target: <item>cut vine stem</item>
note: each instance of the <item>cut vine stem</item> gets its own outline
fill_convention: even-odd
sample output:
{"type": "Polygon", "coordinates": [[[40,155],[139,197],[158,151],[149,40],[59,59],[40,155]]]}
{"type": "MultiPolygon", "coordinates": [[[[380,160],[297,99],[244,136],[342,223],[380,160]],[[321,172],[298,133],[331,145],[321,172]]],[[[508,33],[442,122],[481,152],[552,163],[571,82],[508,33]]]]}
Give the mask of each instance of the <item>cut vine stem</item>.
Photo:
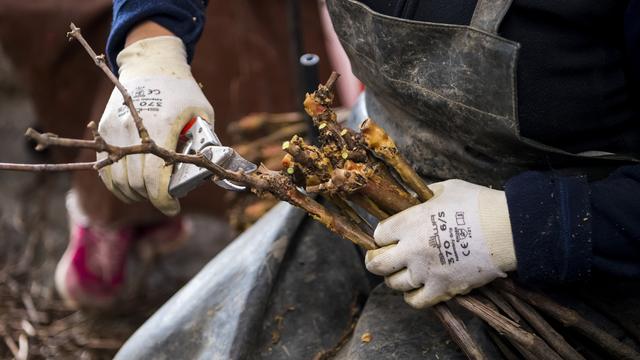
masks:
{"type": "Polygon", "coordinates": [[[563,359],[572,360],[584,360],[584,357],[580,354],[554,329],[551,326],[536,310],[519,298],[509,293],[503,292],[504,295],[509,302],[526,320],[547,343],[561,355],[563,359]]]}
{"type": "Polygon", "coordinates": [[[516,323],[500,314],[490,307],[484,304],[479,300],[472,296],[458,296],[453,299],[456,303],[482,319],[499,333],[505,336],[509,339],[520,345],[539,359],[547,359],[558,360],[562,358],[544,342],[544,341],[534,334],[524,330],[516,323]]]}
{"type": "Polygon", "coordinates": [[[605,331],[585,319],[577,312],[559,304],[550,298],[542,294],[528,290],[518,286],[512,281],[508,279],[502,279],[494,282],[497,287],[523,300],[546,313],[560,322],[565,326],[574,328],[617,359],[640,359],[640,354],[629,346],[623,343],[605,331]]]}

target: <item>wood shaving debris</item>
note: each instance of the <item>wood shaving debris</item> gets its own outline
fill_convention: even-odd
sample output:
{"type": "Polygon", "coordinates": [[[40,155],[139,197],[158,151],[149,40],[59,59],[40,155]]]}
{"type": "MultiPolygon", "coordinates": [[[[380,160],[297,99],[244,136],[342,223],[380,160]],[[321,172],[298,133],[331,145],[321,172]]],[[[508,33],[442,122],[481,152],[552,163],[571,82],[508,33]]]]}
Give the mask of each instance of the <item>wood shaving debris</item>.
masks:
{"type": "Polygon", "coordinates": [[[370,332],[366,332],[362,334],[361,338],[360,338],[363,343],[369,343],[372,339],[372,334],[370,332]]]}

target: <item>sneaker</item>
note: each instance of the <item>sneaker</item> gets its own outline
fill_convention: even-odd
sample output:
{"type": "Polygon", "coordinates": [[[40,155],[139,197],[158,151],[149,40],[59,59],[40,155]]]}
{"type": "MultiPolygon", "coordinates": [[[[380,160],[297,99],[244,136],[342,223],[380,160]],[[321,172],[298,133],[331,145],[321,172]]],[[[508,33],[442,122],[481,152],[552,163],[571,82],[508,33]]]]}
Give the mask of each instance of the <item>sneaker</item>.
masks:
{"type": "Polygon", "coordinates": [[[71,190],[66,197],[66,206],[69,214],[70,234],[69,244],[57,266],[55,274],[55,284],[60,295],[69,306],[75,308],[105,308],[113,305],[125,289],[126,281],[126,264],[131,251],[141,241],[148,253],[152,250],[153,254],[162,254],[172,251],[186,240],[190,232],[190,226],[180,217],[171,218],[158,224],[113,228],[94,226],[90,225],[88,219],[79,207],[75,193],[71,190]]]}

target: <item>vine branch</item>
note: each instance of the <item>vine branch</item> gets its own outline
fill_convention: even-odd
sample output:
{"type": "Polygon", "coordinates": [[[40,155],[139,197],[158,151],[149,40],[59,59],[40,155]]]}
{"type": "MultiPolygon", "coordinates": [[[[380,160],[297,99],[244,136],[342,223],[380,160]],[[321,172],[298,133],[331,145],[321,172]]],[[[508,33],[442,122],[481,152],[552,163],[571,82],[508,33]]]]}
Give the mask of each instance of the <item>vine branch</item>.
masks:
{"type": "Polygon", "coordinates": [[[143,143],[149,142],[153,142],[149,135],[147,130],[144,125],[141,117],[135,108],[135,106],[131,97],[127,90],[120,82],[113,72],[111,71],[106,63],[104,54],[98,55],[95,52],[82,35],[80,29],[73,22],[69,25],[71,30],[67,34],[68,40],[76,39],[83,47],[93,60],[96,65],[102,70],[123,96],[124,102],[130,110],[140,137],[143,143]]]}

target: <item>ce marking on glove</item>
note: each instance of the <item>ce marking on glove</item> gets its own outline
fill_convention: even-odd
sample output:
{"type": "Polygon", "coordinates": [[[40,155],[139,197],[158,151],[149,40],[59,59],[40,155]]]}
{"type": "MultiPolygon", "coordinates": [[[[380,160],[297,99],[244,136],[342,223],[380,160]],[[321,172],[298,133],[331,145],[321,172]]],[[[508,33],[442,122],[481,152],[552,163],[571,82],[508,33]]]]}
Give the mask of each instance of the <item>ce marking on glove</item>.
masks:
{"type": "Polygon", "coordinates": [[[148,88],[141,86],[136,88],[134,92],[133,99],[139,112],[142,111],[159,111],[163,104],[162,91],[159,89],[152,88],[148,88]]]}
{"type": "MultiPolygon", "coordinates": [[[[471,253],[468,240],[471,239],[471,227],[449,226],[447,222],[446,211],[440,211],[436,214],[431,215],[431,221],[433,234],[429,239],[429,245],[434,248],[438,249],[439,253],[439,259],[442,265],[452,265],[461,260],[460,255],[467,258],[471,253]],[[442,240],[441,234],[449,239],[442,240]]],[[[454,220],[456,225],[465,225],[464,212],[456,212],[454,220]]]]}
{"type": "Polygon", "coordinates": [[[146,87],[142,86],[140,87],[136,87],[133,96],[134,99],[138,99],[147,96],[156,96],[161,94],[161,90],[159,89],[147,89],[146,87]]]}

